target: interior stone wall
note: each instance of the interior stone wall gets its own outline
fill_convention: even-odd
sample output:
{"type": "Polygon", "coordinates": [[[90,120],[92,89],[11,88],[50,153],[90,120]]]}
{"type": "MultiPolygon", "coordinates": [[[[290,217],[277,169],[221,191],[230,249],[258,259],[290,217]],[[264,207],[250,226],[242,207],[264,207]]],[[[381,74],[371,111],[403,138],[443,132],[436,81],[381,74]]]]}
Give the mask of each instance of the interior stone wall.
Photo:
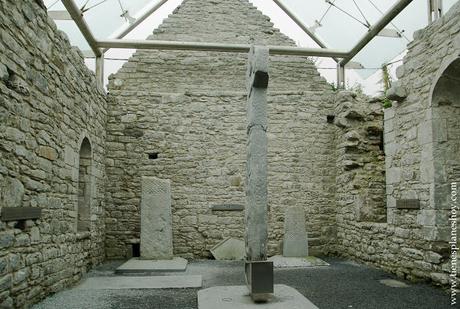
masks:
{"type": "Polygon", "coordinates": [[[77,49],[71,47],[66,35],[58,30],[38,0],[11,1],[1,0],[0,6],[0,211],[6,207],[36,207],[42,209],[42,217],[37,220],[0,222],[0,308],[22,308],[66,287],[77,282],[88,268],[104,260],[104,175],[106,103],[105,95],[96,89],[94,74],[85,67],[82,55],[77,49]],[[78,156],[83,137],[89,138],[92,149],[91,229],[83,233],[76,233],[78,198],[78,156]]]}
{"type": "MultiPolygon", "coordinates": [[[[373,264],[407,279],[432,281],[437,284],[447,285],[449,281],[450,262],[450,246],[448,242],[452,233],[449,218],[450,181],[458,181],[457,166],[460,161],[458,124],[460,120],[457,97],[459,84],[457,75],[448,87],[435,87],[446,69],[460,54],[460,3],[456,3],[445,16],[414,34],[414,41],[408,45],[408,52],[404,59],[404,64],[397,69],[398,80],[390,91],[399,102],[393,102],[393,107],[386,109],[384,115],[385,166],[387,219],[386,223],[355,222],[349,206],[349,216],[342,214],[340,208],[341,200],[338,198],[338,250],[339,254],[373,264]],[[414,199],[420,201],[420,209],[397,209],[397,200],[414,199]],[[436,91],[441,91],[441,96],[436,96],[436,91]]],[[[340,182],[349,181],[338,171],[338,193],[340,189],[340,182]]],[[[355,198],[348,196],[351,202],[355,198]]]]}
{"type": "MultiPolygon", "coordinates": [[[[247,55],[234,53],[160,51],[137,51],[118,73],[111,77],[109,87],[107,173],[108,177],[107,198],[107,256],[122,257],[129,255],[131,244],[138,242],[140,225],[139,214],[141,176],[152,176],[171,179],[174,244],[175,253],[187,257],[208,257],[210,248],[226,237],[243,238],[243,211],[212,211],[209,206],[223,204],[244,204],[246,143],[246,85],[247,55]],[[148,153],[158,153],[158,160],[148,160],[148,153]]],[[[285,207],[304,206],[310,239],[311,252],[328,252],[328,243],[334,239],[334,214],[335,154],[333,150],[335,126],[326,123],[327,115],[333,111],[333,90],[319,75],[309,58],[272,56],[270,60],[268,152],[270,223],[269,254],[278,253],[283,233],[283,224],[285,207]]],[[[154,33],[151,39],[260,44],[295,46],[293,42],[274,28],[272,23],[246,0],[186,0],[154,33]]]]}

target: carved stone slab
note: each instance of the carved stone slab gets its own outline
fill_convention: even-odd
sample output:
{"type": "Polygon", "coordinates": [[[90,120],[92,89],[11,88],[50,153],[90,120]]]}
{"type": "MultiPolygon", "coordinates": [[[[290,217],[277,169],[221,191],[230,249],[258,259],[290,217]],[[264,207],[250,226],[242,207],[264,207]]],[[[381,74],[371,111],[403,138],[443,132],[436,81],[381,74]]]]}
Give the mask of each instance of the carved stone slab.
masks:
{"type": "Polygon", "coordinates": [[[305,214],[303,208],[299,207],[292,207],[286,209],[285,213],[284,232],[283,252],[283,256],[288,257],[304,257],[308,256],[308,241],[305,222],[305,214]]]}
{"type": "Polygon", "coordinates": [[[141,226],[140,249],[141,259],[173,259],[172,225],[171,202],[171,196],[170,181],[153,177],[142,177],[141,213],[141,226]]]}

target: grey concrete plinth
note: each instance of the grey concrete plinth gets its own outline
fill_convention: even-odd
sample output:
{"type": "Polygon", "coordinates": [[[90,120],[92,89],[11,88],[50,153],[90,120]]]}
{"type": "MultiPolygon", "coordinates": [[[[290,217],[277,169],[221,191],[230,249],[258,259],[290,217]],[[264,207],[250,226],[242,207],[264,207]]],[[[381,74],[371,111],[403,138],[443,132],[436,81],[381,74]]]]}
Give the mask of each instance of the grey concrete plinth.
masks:
{"type": "Polygon", "coordinates": [[[182,288],[198,288],[202,286],[202,275],[181,275],[179,276],[138,276],[134,277],[122,276],[115,276],[93,277],[88,278],[79,285],[76,289],[87,290],[96,290],[141,289],[159,289],[182,288]]]}
{"type": "Polygon", "coordinates": [[[273,262],[274,267],[277,268],[301,267],[311,267],[324,266],[328,266],[330,265],[326,262],[316,257],[310,256],[300,258],[298,257],[286,257],[278,255],[276,256],[270,257],[268,260],[273,262]]]}
{"type": "Polygon", "coordinates": [[[181,271],[185,271],[187,266],[188,261],[185,259],[177,257],[170,260],[145,260],[137,258],[133,258],[129,260],[116,269],[115,273],[119,274],[132,273],[139,273],[160,272],[181,271]]]}
{"type": "Polygon", "coordinates": [[[273,295],[268,302],[262,303],[254,303],[250,298],[248,290],[246,286],[224,286],[216,287],[200,290],[198,293],[198,309],[250,309],[254,308],[265,309],[319,309],[315,305],[306,298],[295,289],[285,285],[275,285],[273,295]]]}

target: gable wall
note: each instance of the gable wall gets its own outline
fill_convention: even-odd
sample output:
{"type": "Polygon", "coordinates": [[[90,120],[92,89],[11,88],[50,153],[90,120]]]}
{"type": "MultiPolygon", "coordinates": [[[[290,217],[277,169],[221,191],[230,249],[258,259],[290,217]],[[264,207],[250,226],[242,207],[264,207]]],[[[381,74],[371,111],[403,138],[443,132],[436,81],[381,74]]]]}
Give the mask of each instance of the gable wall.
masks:
{"type": "MultiPolygon", "coordinates": [[[[108,169],[109,184],[107,198],[109,213],[107,229],[107,253],[109,257],[121,257],[129,254],[130,244],[139,240],[140,177],[146,175],[172,179],[174,248],[176,254],[188,257],[208,257],[210,248],[226,237],[244,238],[243,212],[212,212],[209,207],[216,204],[244,204],[246,141],[246,54],[228,53],[159,51],[138,51],[109,82],[108,169]],[[159,152],[159,160],[147,160],[148,152],[159,152]]],[[[318,73],[309,59],[304,57],[278,57],[270,57],[269,112],[269,154],[270,254],[279,253],[279,244],[283,234],[284,211],[286,207],[301,206],[305,208],[312,252],[327,252],[329,243],[333,240],[333,188],[335,177],[333,144],[335,127],[326,123],[326,115],[333,110],[332,89],[318,73]]],[[[292,46],[293,42],[272,27],[272,23],[245,0],[214,0],[198,1],[188,0],[153,33],[153,39],[239,43],[251,43],[292,46]]]]}

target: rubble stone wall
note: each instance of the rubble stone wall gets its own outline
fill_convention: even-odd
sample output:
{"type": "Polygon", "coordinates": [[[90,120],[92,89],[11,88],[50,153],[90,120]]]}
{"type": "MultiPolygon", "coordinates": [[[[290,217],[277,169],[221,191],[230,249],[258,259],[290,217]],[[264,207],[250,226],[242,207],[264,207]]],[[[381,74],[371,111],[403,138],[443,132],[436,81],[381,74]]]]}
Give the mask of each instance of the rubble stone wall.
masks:
{"type": "MultiPolygon", "coordinates": [[[[209,206],[224,204],[244,204],[246,145],[246,87],[247,53],[159,51],[138,51],[110,80],[108,138],[107,251],[109,257],[129,256],[131,244],[137,242],[139,237],[140,176],[152,176],[171,179],[173,206],[174,253],[187,257],[207,257],[211,248],[226,237],[244,238],[243,211],[212,211],[209,206]],[[148,153],[158,153],[158,160],[148,160],[148,153]]],[[[307,57],[270,56],[268,153],[269,193],[270,215],[269,254],[280,253],[285,207],[301,206],[306,210],[312,252],[328,252],[327,244],[334,239],[333,190],[335,176],[333,144],[335,127],[327,123],[327,114],[333,111],[332,90],[307,57]]],[[[279,32],[268,19],[246,0],[186,0],[153,34],[150,39],[295,46],[294,42],[279,32]]]]}
{"type": "Polygon", "coordinates": [[[104,177],[106,101],[104,93],[97,90],[94,74],[85,67],[82,55],[78,49],[72,48],[65,34],[58,30],[38,1],[9,1],[1,0],[0,6],[0,211],[10,207],[33,207],[42,209],[41,218],[34,220],[0,221],[0,304],[2,308],[23,307],[77,282],[90,267],[104,260],[104,177]],[[90,206],[91,229],[77,233],[79,156],[80,147],[85,136],[90,141],[92,151],[90,175],[91,179],[90,206]]]}
{"type": "MultiPolygon", "coordinates": [[[[390,97],[396,100],[391,108],[386,109],[384,113],[385,172],[387,217],[385,223],[361,222],[354,220],[353,209],[359,209],[361,202],[354,193],[350,195],[346,194],[340,199],[340,184],[359,181],[356,177],[347,179],[338,166],[337,201],[338,246],[337,250],[339,254],[373,264],[407,279],[432,281],[437,284],[448,285],[451,263],[450,241],[452,232],[450,217],[451,182],[460,182],[459,175],[460,150],[459,145],[460,135],[459,131],[460,115],[459,103],[460,69],[460,3],[456,3],[445,16],[414,34],[414,41],[408,45],[408,52],[404,59],[404,64],[397,69],[398,80],[389,91],[390,97]],[[420,208],[410,209],[400,208],[407,200],[418,201],[420,208]],[[350,204],[344,208],[340,204],[350,204]],[[348,214],[344,213],[342,209],[346,209],[348,214]]],[[[341,129],[338,136],[346,137],[349,144],[352,136],[341,129]]],[[[368,179],[369,186],[377,179],[373,176],[368,179]]],[[[345,162],[339,158],[338,164],[345,162]]],[[[338,106],[343,105],[339,99],[338,106]]]]}

